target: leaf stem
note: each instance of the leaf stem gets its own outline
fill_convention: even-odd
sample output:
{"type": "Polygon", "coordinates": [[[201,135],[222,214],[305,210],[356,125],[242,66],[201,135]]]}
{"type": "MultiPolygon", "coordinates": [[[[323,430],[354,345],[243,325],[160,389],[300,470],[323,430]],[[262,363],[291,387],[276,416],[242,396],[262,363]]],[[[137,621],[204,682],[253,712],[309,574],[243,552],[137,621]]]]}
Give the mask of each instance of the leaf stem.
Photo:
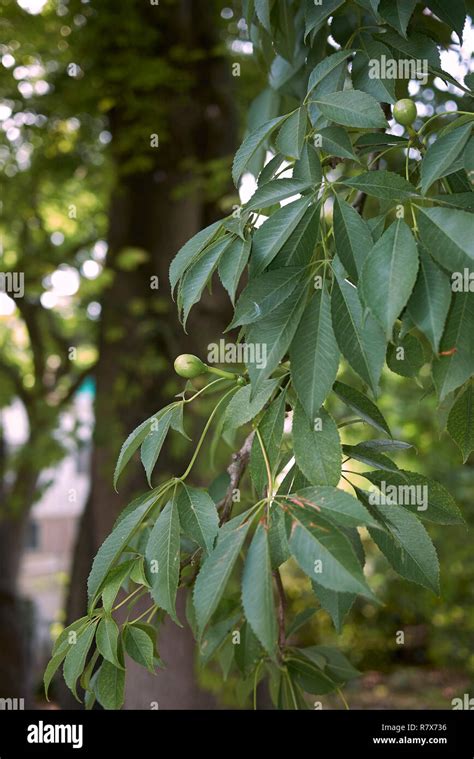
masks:
{"type": "Polygon", "coordinates": [[[196,460],[210,426],[220,406],[223,402],[235,389],[233,386],[229,391],[222,396],[212,411],[207,421],[190,462],[186,470],[181,477],[177,478],[178,480],[183,481],[187,478],[196,460]]]}

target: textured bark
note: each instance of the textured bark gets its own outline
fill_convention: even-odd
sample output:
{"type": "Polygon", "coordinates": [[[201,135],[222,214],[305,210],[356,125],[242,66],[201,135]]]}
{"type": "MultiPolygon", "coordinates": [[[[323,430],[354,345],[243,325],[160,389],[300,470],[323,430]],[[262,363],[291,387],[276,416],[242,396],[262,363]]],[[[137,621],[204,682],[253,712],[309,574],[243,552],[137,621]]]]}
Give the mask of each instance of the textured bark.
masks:
{"type": "MultiPolygon", "coordinates": [[[[175,356],[185,351],[200,353],[221,333],[230,316],[228,300],[220,290],[203,301],[189,321],[187,336],[183,333],[170,298],[168,279],[169,263],[183,243],[215,217],[215,209],[197,192],[176,198],[175,192],[192,176],[182,168],[184,158],[190,156],[201,161],[231,154],[234,147],[233,112],[228,79],[228,64],[219,57],[208,57],[193,65],[194,91],[184,106],[181,98],[166,103],[173,138],[156,152],[156,163],[150,171],[121,176],[110,207],[107,266],[115,277],[103,297],[99,362],[97,370],[96,425],[92,458],[92,480],[90,496],[79,529],[67,609],[68,621],[84,614],[86,581],[94,555],[111,528],[119,512],[136,492],[146,488],[142,467],[131,462],[117,496],[112,489],[112,473],[120,445],[131,430],[169,401],[176,376],[171,371],[175,356]],[[126,247],[140,247],[148,253],[148,260],[132,271],[120,269],[120,253],[126,247]],[[150,289],[150,279],[159,276],[159,292],[150,289]],[[141,305],[139,317],[132,306],[139,300],[141,305]]],[[[211,708],[212,699],[197,688],[193,671],[194,642],[188,629],[181,631],[172,623],[166,623],[160,634],[160,651],[168,664],[168,671],[152,679],[132,668],[127,680],[127,708],[141,708],[153,700],[169,708],[211,708]]],[[[187,1],[162,10],[161,24],[171,42],[209,51],[214,44],[214,3],[197,5],[187,1]]],[[[154,474],[156,482],[176,471],[183,463],[175,461],[169,447],[165,446],[154,474]]],[[[111,132],[116,138],[125,127],[126,117],[117,107],[111,117],[111,132]]],[[[62,708],[78,708],[63,691],[61,698],[62,708]]],[[[143,5],[145,17],[150,9],[143,5]]]]}

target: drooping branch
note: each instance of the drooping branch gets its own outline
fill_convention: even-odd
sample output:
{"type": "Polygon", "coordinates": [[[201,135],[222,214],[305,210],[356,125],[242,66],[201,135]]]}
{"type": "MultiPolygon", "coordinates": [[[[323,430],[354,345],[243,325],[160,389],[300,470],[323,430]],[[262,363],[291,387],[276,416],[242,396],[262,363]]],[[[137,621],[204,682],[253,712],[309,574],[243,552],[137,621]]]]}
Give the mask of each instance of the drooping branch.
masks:
{"type": "Polygon", "coordinates": [[[230,479],[228,487],[225,495],[218,505],[218,509],[221,513],[220,525],[228,520],[231,512],[233,501],[233,493],[238,486],[246,468],[249,458],[255,433],[253,430],[247,437],[239,451],[233,454],[231,462],[227,469],[230,479]]]}

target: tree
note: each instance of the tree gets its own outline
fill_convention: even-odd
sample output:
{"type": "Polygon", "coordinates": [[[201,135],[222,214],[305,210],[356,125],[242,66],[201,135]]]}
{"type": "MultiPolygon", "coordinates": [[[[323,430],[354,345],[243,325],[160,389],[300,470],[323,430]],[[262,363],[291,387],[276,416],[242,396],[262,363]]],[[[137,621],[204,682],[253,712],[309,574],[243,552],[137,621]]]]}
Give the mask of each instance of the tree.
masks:
{"type": "Polygon", "coordinates": [[[26,654],[28,625],[18,595],[18,574],[30,510],[47,488],[43,471],[56,465],[65,454],[65,446],[58,441],[57,432],[60,418],[94,365],[94,322],[88,318],[87,309],[96,296],[96,285],[84,279],[70,298],[59,299],[53,310],[46,282],[56,275],[74,275],[80,281],[80,266],[92,257],[92,248],[102,234],[100,219],[103,191],[88,170],[103,159],[99,137],[104,121],[99,117],[72,121],[63,95],[71,80],[67,73],[67,55],[58,48],[54,67],[50,60],[63,21],[51,12],[40,22],[12,3],[3,22],[9,34],[0,71],[3,100],[2,127],[2,219],[1,289],[11,296],[8,309],[2,314],[0,328],[0,407],[7,407],[15,396],[23,404],[28,426],[26,442],[12,451],[5,444],[0,451],[1,504],[0,517],[0,695],[25,698],[28,704],[31,685],[26,654]],[[80,226],[75,221],[76,216],[83,217],[80,226]]]}
{"type": "Polygon", "coordinates": [[[339,650],[322,645],[298,647],[291,637],[315,609],[288,620],[283,566],[290,558],[307,577],[319,605],[328,611],[339,629],[357,595],[377,601],[364,572],[364,550],[358,529],[364,527],[392,567],[403,577],[439,594],[438,556],[423,522],[458,526],[464,521],[451,495],[437,482],[398,467],[391,457],[408,444],[394,438],[376,402],[384,364],[403,377],[414,379],[449,409],[447,428],[467,459],[473,447],[472,393],[474,316],[470,270],[473,234],[471,75],[459,83],[441,69],[438,46],[449,44],[453,30],[461,38],[465,17],[464,4],[365,2],[306,3],[264,0],[244,3],[244,15],[256,57],[268,71],[268,86],[251,106],[249,131],[234,158],[232,173],[236,187],[247,170],[257,177],[257,191],[239,211],[203,229],[181,248],[170,266],[170,281],[183,327],[216,271],[235,307],[229,327],[237,342],[208,346],[207,362],[188,354],[175,361],[176,373],[188,380],[180,396],[142,422],[123,443],[113,478],[116,488],[138,450],[151,489],[128,504],[97,553],[88,580],[88,611],[58,637],[45,678],[46,686],[61,664],[67,686],[74,691],[80,676],[88,707],[97,700],[104,708],[120,708],[124,699],[125,653],[153,672],[161,663],[156,642],[160,624],[166,616],[181,624],[176,608],[178,587],[187,590],[186,617],[194,632],[201,666],[214,658],[224,673],[239,671],[244,697],[266,678],[276,708],[307,708],[307,696],[339,690],[357,672],[339,650]],[[152,476],[170,430],[183,434],[183,414],[207,396],[216,400],[184,472],[156,485],[152,476]],[[423,121],[408,95],[408,79],[432,83],[436,78],[446,83],[463,109],[439,111],[423,121]],[[198,456],[209,456],[223,440],[234,451],[228,470],[204,490],[188,482],[198,456]],[[356,446],[344,442],[345,426],[367,423],[356,446]],[[116,596],[124,586],[127,618],[118,625],[116,596]],[[348,462],[364,464],[364,487],[348,462]],[[144,595],[150,606],[136,616],[135,601],[144,595]],[[400,127],[389,129],[392,108],[400,127]],[[205,447],[212,427],[215,440],[205,447]]]}

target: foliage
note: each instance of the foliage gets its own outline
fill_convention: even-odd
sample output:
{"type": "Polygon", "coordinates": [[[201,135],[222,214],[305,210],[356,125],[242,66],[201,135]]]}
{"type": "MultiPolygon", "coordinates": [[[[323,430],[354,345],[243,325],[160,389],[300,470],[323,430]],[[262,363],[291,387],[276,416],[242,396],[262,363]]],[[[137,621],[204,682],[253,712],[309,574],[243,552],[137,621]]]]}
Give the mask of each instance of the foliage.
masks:
{"type": "Polygon", "coordinates": [[[104,708],[119,708],[123,704],[125,651],[150,669],[161,665],[156,648],[156,630],[166,613],[180,625],[175,603],[180,586],[187,593],[187,618],[198,644],[201,664],[215,658],[225,677],[238,670],[244,697],[266,676],[276,708],[306,708],[305,695],[337,691],[358,673],[339,650],[324,646],[295,646],[293,634],[306,619],[288,618],[281,566],[297,566],[309,578],[314,596],[339,628],[357,596],[374,605],[378,601],[364,568],[366,543],[371,540],[401,577],[439,594],[439,563],[428,529],[431,523],[462,526],[464,520],[452,497],[438,482],[400,467],[393,459],[408,446],[394,437],[376,402],[384,363],[397,373],[418,383],[447,408],[447,429],[466,459],[472,448],[471,386],[474,360],[474,306],[470,287],[455,288],[456,277],[472,264],[474,232],[471,172],[472,124],[470,78],[459,84],[441,69],[438,46],[449,43],[452,29],[461,35],[465,13],[447,13],[444,3],[411,4],[395,12],[391,3],[248,0],[243,9],[256,56],[268,72],[269,85],[251,106],[251,127],[234,158],[232,174],[236,187],[246,171],[258,178],[255,194],[240,210],[199,233],[179,251],[169,276],[183,324],[217,271],[233,302],[244,270],[248,271],[230,327],[242,347],[263,349],[264,362],[248,351],[245,369],[223,375],[197,390],[190,381],[180,396],[130,434],[120,454],[115,481],[139,448],[151,490],[128,505],[96,556],[89,580],[89,611],[75,636],[58,639],[46,679],[64,662],[64,679],[74,693],[80,675],[89,707],[97,699],[104,708]],[[463,110],[441,112],[394,135],[389,128],[390,106],[407,94],[407,79],[370,75],[374,60],[381,66],[386,59],[426,62],[428,73],[464,91],[463,110]],[[153,469],[170,430],[183,434],[182,413],[202,394],[216,399],[185,473],[152,488],[153,469]],[[218,484],[202,490],[187,482],[213,425],[215,445],[230,443],[235,457],[218,484]],[[366,422],[377,437],[363,434],[348,442],[347,427],[366,422]],[[117,631],[112,612],[127,603],[128,621],[117,631]],[[141,596],[149,597],[152,605],[133,620],[133,607],[141,596]],[[239,489],[249,459],[250,481],[239,489]],[[121,586],[128,594],[114,606],[121,586]],[[356,463],[364,464],[362,484],[356,463]]]}

